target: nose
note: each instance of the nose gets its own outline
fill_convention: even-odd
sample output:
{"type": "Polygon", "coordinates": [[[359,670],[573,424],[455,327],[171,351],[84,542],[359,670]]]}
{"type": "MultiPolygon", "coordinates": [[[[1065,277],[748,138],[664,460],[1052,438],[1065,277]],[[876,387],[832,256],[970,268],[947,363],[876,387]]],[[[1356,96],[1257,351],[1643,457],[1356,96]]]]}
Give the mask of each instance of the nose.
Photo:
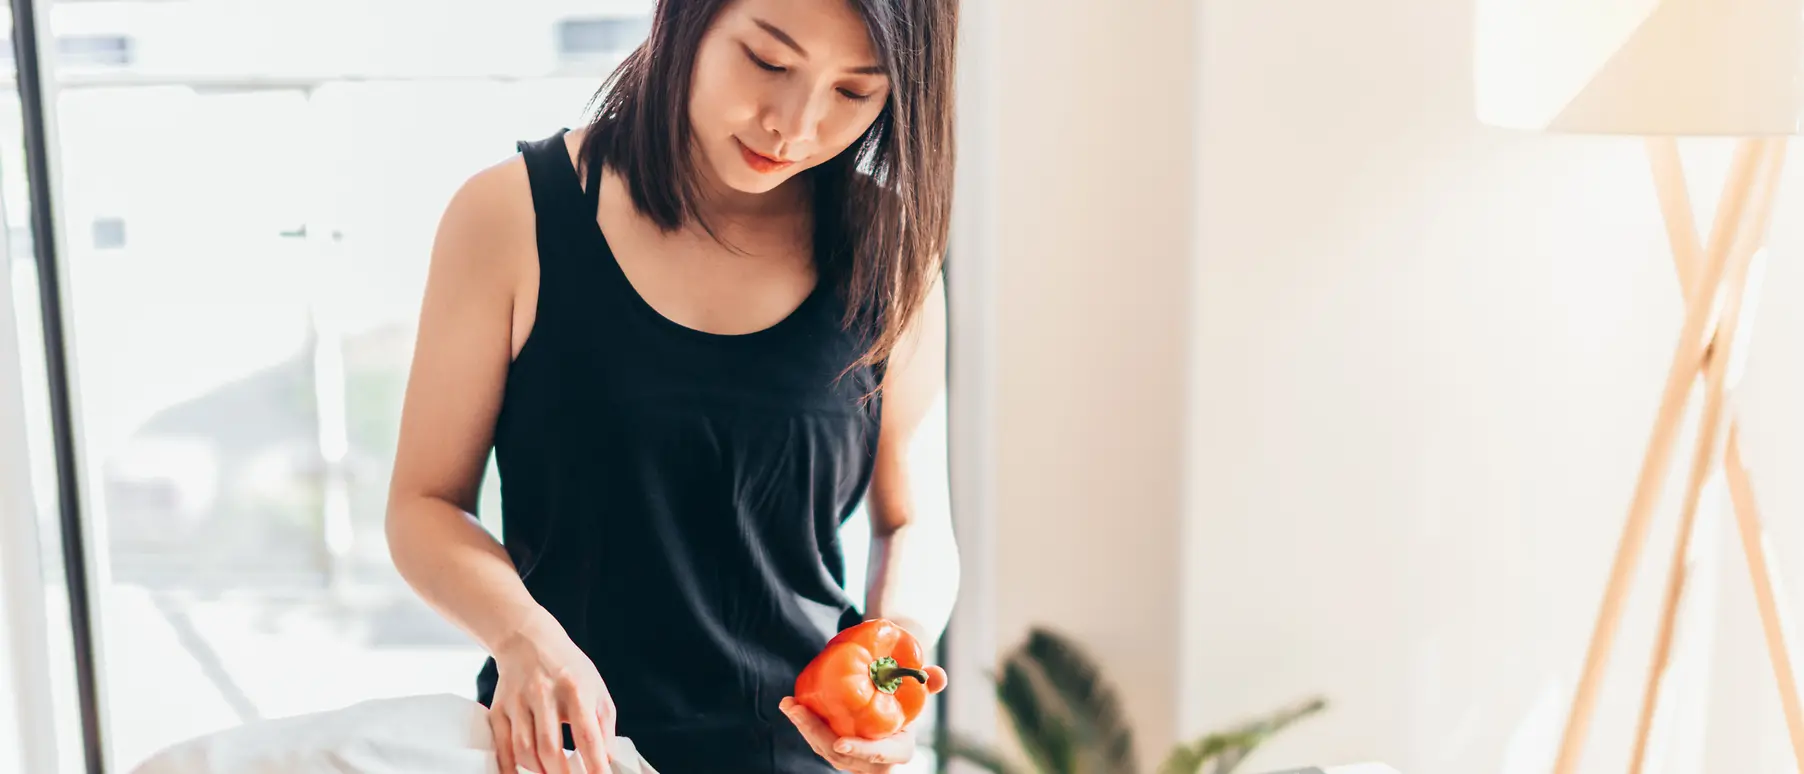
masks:
{"type": "Polygon", "coordinates": [[[767,108],[763,118],[763,128],[777,136],[778,145],[775,151],[777,155],[788,158],[798,155],[793,151],[799,148],[806,149],[817,141],[820,125],[830,104],[829,95],[819,89],[798,87],[789,90],[767,108]]]}

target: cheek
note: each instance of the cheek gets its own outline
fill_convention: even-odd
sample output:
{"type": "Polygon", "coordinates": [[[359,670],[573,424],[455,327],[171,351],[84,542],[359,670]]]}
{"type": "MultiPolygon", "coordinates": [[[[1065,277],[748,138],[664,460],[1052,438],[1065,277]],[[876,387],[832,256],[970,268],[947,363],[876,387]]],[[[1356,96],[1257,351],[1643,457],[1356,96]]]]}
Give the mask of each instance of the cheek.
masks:
{"type": "Polygon", "coordinates": [[[822,127],[822,145],[836,155],[861,138],[881,113],[883,102],[878,98],[873,98],[870,104],[849,105],[822,127]]]}
{"type": "Polygon", "coordinates": [[[692,124],[705,134],[711,129],[733,131],[750,116],[754,116],[764,86],[738,69],[716,57],[699,58],[693,77],[689,110],[692,124]]]}

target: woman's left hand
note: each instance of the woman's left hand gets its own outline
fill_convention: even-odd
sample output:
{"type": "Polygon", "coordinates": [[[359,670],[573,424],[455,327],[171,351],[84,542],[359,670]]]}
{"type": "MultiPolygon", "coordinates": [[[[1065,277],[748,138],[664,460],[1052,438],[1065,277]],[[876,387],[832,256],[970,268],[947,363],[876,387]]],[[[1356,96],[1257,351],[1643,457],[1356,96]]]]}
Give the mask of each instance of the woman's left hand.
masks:
{"type": "Polygon", "coordinates": [[[786,696],[779,706],[797,727],[816,753],[840,770],[860,774],[891,774],[913,759],[917,743],[912,731],[906,728],[896,734],[877,740],[840,737],[832,730],[824,719],[792,698],[786,696]]]}

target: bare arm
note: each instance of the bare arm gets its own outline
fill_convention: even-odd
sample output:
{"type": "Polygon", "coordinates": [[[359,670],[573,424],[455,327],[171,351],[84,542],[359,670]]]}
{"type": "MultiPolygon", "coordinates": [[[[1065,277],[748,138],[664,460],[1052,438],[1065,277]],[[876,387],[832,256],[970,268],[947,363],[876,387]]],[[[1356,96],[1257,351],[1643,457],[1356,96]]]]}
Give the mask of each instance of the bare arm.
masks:
{"type": "Polygon", "coordinates": [[[411,372],[406,392],[386,524],[390,553],[401,575],[427,603],[495,654],[511,639],[535,627],[556,625],[527,592],[505,550],[472,516],[492,440],[492,430],[501,402],[505,377],[513,352],[513,300],[529,265],[536,263],[531,206],[523,164],[517,158],[472,176],[455,194],[440,221],[432,253],[411,372]]]}
{"type": "Polygon", "coordinates": [[[500,772],[524,768],[545,774],[569,774],[559,729],[568,722],[587,771],[608,774],[613,770],[604,748],[614,736],[615,707],[595,666],[526,589],[507,553],[473,515],[511,360],[530,325],[515,308],[517,298],[536,298],[521,291],[537,287],[535,222],[523,160],[519,156],[471,177],[451,199],[435,237],[412,368],[406,394],[386,525],[390,553],[401,575],[431,607],[475,638],[497,661],[498,680],[487,716],[500,772]]]}
{"type": "MultiPolygon", "coordinates": [[[[885,617],[910,630],[928,650],[939,640],[950,618],[959,583],[959,557],[951,519],[943,449],[921,449],[923,422],[944,397],[947,324],[943,283],[936,281],[924,310],[894,351],[884,384],[881,432],[867,509],[871,520],[872,540],[867,590],[867,618],[885,617]]],[[[943,432],[933,437],[942,444],[943,432]]]]}
{"type": "MultiPolygon", "coordinates": [[[[931,654],[950,618],[959,580],[959,558],[951,522],[943,455],[921,443],[923,425],[944,394],[946,335],[944,287],[936,282],[925,309],[893,352],[884,383],[882,424],[874,473],[867,504],[872,530],[871,562],[866,591],[866,618],[886,618],[906,628],[931,654]]],[[[885,739],[839,738],[824,720],[790,697],[779,705],[817,753],[845,771],[899,771],[898,765],[914,760],[917,741],[909,728],[885,739]]],[[[936,693],[947,686],[944,671],[932,666],[926,688],[936,693]]]]}

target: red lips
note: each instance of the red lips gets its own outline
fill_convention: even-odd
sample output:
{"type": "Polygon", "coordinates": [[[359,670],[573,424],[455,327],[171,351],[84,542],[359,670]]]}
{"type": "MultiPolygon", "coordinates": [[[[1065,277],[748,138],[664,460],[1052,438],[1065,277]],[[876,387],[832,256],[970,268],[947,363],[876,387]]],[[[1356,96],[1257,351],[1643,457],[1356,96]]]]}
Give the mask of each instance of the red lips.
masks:
{"type": "Polygon", "coordinates": [[[779,159],[767,156],[752,149],[744,143],[735,138],[735,142],[739,146],[742,156],[748,165],[755,171],[762,174],[767,174],[779,171],[793,165],[793,161],[779,159]]]}

